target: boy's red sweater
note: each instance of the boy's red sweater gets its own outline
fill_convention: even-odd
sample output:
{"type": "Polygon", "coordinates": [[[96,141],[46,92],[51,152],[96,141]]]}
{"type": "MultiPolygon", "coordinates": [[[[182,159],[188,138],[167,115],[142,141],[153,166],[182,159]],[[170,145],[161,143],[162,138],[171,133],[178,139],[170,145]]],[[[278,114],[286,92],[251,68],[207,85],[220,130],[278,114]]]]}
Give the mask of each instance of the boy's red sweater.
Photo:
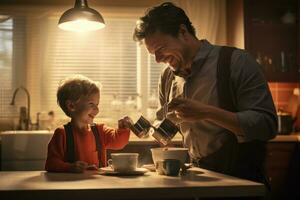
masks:
{"type": "MultiPolygon", "coordinates": [[[[45,166],[45,170],[55,172],[70,172],[71,163],[67,163],[66,152],[66,134],[64,128],[57,128],[54,133],[52,138],[48,145],[48,153],[46,162],[45,166]]],[[[98,153],[96,149],[95,137],[92,132],[92,130],[84,132],[80,132],[74,128],[72,128],[73,133],[74,137],[75,155],[76,160],[87,162],[89,164],[94,164],[99,167],[98,153]]],[[[129,142],[130,129],[116,129],[108,128],[102,124],[97,126],[100,137],[101,143],[101,161],[106,167],[106,149],[122,149],[129,142]]]]}

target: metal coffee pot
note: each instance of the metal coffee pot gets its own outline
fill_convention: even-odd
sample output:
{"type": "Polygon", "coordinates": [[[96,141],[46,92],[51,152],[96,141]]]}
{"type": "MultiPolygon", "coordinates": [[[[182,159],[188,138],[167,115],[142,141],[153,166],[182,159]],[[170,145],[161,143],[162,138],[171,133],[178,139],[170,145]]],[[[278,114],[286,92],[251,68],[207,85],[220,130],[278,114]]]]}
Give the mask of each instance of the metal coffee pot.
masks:
{"type": "Polygon", "coordinates": [[[175,124],[170,120],[166,118],[156,127],[152,126],[150,122],[145,118],[142,115],[137,121],[135,124],[131,120],[129,128],[137,137],[142,138],[148,137],[150,131],[151,129],[152,135],[160,144],[161,144],[165,146],[168,145],[179,130],[179,129],[176,124],[175,124]]]}
{"type": "Polygon", "coordinates": [[[179,129],[176,124],[175,124],[170,120],[166,118],[158,125],[160,126],[156,127],[153,127],[154,131],[152,136],[160,143],[165,146],[168,145],[179,130],[179,129]]]}
{"type": "Polygon", "coordinates": [[[129,127],[130,129],[137,137],[142,138],[147,137],[149,131],[152,126],[150,122],[142,116],[137,120],[137,122],[136,123],[130,122],[130,126],[129,127]]]}

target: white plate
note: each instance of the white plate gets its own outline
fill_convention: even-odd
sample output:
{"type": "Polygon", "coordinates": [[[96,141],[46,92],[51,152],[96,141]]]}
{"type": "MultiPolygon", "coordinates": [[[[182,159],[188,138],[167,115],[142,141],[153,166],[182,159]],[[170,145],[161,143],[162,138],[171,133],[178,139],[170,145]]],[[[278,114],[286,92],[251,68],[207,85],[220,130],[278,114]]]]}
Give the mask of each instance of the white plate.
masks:
{"type": "Polygon", "coordinates": [[[146,164],[141,167],[148,169],[150,171],[155,172],[156,171],[155,166],[154,164],[146,164]]]}
{"type": "Polygon", "coordinates": [[[148,170],[144,168],[138,168],[134,171],[124,172],[119,172],[115,171],[110,167],[99,168],[99,173],[103,175],[107,175],[124,176],[131,176],[144,175],[147,171],[148,173],[148,170]]]}

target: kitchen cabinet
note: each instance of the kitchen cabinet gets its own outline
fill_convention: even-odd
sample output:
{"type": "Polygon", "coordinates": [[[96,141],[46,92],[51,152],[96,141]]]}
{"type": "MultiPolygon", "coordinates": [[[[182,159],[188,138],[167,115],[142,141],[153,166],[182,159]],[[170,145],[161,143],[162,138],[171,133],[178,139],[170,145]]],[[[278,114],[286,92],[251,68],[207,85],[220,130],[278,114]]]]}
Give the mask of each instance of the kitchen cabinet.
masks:
{"type": "Polygon", "coordinates": [[[5,131],[0,133],[0,148],[1,160],[0,162],[1,170],[6,171],[40,170],[44,169],[45,162],[47,154],[47,148],[48,144],[52,137],[54,131],[40,130],[34,130],[32,131],[5,131]]]}
{"type": "Polygon", "coordinates": [[[294,195],[295,199],[299,199],[299,194],[296,187],[299,174],[298,170],[299,164],[299,142],[270,142],[267,144],[266,165],[266,170],[271,187],[271,191],[268,195],[268,199],[287,199],[288,196],[290,200],[294,195]]]}
{"type": "Polygon", "coordinates": [[[228,31],[227,33],[228,37],[229,45],[234,45],[234,42],[238,36],[237,34],[239,29],[244,29],[244,46],[246,50],[252,54],[261,65],[266,77],[269,82],[299,82],[300,78],[300,31],[299,20],[300,2],[296,0],[275,0],[271,1],[267,0],[246,0],[242,1],[236,0],[228,0],[227,5],[228,25],[227,23],[228,31]],[[243,22],[239,24],[237,20],[240,19],[243,18],[243,22]]]}

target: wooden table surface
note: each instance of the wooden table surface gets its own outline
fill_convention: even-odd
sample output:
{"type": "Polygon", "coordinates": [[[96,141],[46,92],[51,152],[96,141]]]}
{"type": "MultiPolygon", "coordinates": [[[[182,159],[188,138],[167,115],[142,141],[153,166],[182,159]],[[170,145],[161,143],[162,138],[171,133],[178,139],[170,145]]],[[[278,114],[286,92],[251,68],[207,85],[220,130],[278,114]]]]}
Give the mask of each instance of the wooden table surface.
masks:
{"type": "Polygon", "coordinates": [[[186,175],[174,177],[159,175],[155,172],[148,172],[141,176],[113,176],[101,175],[95,171],[87,171],[83,174],[61,173],[50,173],[43,171],[28,171],[0,172],[0,197],[2,200],[7,199],[37,199],[41,200],[50,199],[135,199],[190,199],[202,197],[206,198],[217,197],[257,197],[265,195],[265,186],[262,184],[240,179],[233,177],[198,168],[191,168],[186,175]]]}

